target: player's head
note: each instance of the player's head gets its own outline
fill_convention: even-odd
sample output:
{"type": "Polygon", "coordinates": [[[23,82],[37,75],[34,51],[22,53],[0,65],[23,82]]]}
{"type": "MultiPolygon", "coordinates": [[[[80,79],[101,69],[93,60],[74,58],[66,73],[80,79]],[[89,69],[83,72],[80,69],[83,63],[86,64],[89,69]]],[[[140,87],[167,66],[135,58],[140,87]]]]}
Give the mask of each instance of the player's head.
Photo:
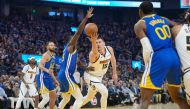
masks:
{"type": "Polygon", "coordinates": [[[185,11],[184,19],[184,23],[189,24],[190,24],[190,9],[186,10],[188,11],[185,11]]]}
{"type": "Polygon", "coordinates": [[[147,15],[155,13],[154,12],[153,4],[152,3],[148,1],[145,1],[141,3],[139,7],[139,15],[141,18],[147,15]]]}
{"type": "Polygon", "coordinates": [[[49,43],[48,41],[46,48],[47,46],[47,50],[49,50],[51,52],[55,52],[56,47],[54,42],[50,41],[49,43]]]}
{"type": "Polygon", "coordinates": [[[37,64],[36,63],[36,59],[33,57],[31,57],[30,59],[29,57],[28,64],[33,65],[37,64]]]}
{"type": "Polygon", "coordinates": [[[102,37],[99,36],[96,41],[96,42],[98,49],[103,49],[105,45],[105,43],[102,37]]]}

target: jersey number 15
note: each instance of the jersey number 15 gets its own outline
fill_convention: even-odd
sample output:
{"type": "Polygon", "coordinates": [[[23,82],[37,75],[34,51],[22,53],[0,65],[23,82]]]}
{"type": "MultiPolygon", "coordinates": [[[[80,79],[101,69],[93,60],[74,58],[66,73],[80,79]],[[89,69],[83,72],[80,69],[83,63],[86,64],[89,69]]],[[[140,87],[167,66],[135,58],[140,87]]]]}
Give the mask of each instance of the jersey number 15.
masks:
{"type": "Polygon", "coordinates": [[[186,36],[187,49],[187,51],[190,51],[190,36],[186,36]]]}

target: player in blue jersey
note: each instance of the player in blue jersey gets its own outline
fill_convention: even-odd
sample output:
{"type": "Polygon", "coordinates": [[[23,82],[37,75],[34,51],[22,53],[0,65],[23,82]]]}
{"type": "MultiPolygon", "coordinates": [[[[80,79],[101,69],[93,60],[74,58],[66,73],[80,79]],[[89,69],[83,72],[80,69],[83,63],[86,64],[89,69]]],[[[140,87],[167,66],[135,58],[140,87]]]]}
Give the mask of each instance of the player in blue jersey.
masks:
{"type": "Polygon", "coordinates": [[[80,89],[77,84],[77,83],[74,78],[75,69],[76,69],[78,53],[77,50],[77,42],[83,30],[88,19],[92,17],[93,16],[92,11],[93,13],[93,8],[90,8],[87,12],[87,14],[79,26],[78,30],[74,35],[68,44],[64,49],[62,59],[63,57],[63,61],[60,67],[60,72],[59,70],[58,78],[60,85],[60,92],[62,93],[61,95],[63,99],[60,103],[59,105],[59,109],[63,109],[65,106],[70,100],[71,95],[76,99],[74,104],[73,107],[74,109],[78,109],[81,108],[83,101],[83,97],[81,93],[80,89]]]}
{"type": "Polygon", "coordinates": [[[175,23],[171,21],[166,18],[154,14],[153,4],[151,2],[145,1],[140,5],[139,10],[139,14],[141,18],[135,25],[134,30],[138,38],[139,38],[143,48],[143,56],[145,65],[145,69],[141,82],[140,86],[141,88],[141,98],[140,109],[148,109],[149,104],[151,98],[155,91],[161,89],[165,79],[167,80],[167,84],[169,93],[173,101],[178,104],[181,109],[189,109],[188,105],[187,104],[184,100],[179,97],[179,90],[181,82],[180,81],[180,64],[178,56],[172,44],[171,34],[170,27],[175,25],[175,23]]]}
{"type": "Polygon", "coordinates": [[[56,62],[55,55],[55,49],[56,47],[54,43],[52,42],[48,42],[47,47],[47,52],[44,53],[40,62],[39,67],[41,70],[40,76],[39,79],[40,82],[37,83],[41,83],[38,86],[43,99],[42,100],[39,104],[38,108],[39,107],[41,109],[43,108],[45,104],[46,104],[50,101],[49,105],[50,109],[54,109],[56,99],[56,95],[55,86],[60,84],[58,82],[58,80],[57,82],[55,75],[54,77],[54,72],[53,70],[56,62]]]}

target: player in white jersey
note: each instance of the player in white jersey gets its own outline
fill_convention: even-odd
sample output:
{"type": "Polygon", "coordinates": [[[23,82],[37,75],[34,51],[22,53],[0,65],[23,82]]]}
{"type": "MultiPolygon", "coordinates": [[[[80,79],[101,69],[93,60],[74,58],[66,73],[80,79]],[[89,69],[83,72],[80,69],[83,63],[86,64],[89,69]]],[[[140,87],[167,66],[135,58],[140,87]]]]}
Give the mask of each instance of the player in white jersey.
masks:
{"type": "Polygon", "coordinates": [[[187,101],[190,106],[190,9],[188,9],[185,13],[184,19],[184,23],[179,25],[176,25],[172,30],[172,32],[175,37],[175,41],[176,49],[180,58],[181,64],[181,68],[184,74],[183,77],[185,89],[187,100],[187,101]]]}
{"type": "Polygon", "coordinates": [[[116,84],[117,80],[116,65],[116,60],[114,54],[113,48],[109,46],[105,46],[105,43],[103,39],[99,37],[98,36],[97,34],[93,34],[90,38],[90,40],[92,44],[92,49],[89,55],[89,66],[90,66],[94,67],[94,71],[89,71],[84,73],[84,79],[88,85],[88,92],[86,96],[84,98],[83,105],[84,105],[89,102],[89,101],[93,99],[97,92],[100,92],[101,96],[101,109],[105,109],[107,108],[107,104],[108,90],[104,84],[102,83],[102,79],[103,77],[106,73],[108,69],[110,62],[111,61],[113,72],[112,71],[113,75],[112,78],[116,84]]]}
{"type": "Polygon", "coordinates": [[[23,70],[22,71],[21,77],[22,83],[21,81],[19,96],[18,100],[16,104],[16,109],[19,109],[21,105],[21,103],[25,96],[28,91],[30,96],[35,98],[35,108],[37,109],[38,105],[39,99],[38,93],[34,83],[36,75],[37,74],[39,73],[39,70],[37,66],[36,65],[36,61],[34,57],[31,57],[28,61],[29,64],[24,66],[23,70]]]}

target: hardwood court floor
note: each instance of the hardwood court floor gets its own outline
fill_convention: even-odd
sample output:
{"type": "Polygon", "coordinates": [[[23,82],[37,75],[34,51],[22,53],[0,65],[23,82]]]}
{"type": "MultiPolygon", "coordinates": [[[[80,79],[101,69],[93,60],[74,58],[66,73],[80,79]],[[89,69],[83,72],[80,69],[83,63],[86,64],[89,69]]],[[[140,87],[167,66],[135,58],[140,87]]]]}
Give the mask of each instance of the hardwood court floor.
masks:
{"type": "MultiPolygon", "coordinates": [[[[151,109],[179,109],[179,108],[176,104],[170,103],[166,104],[158,104],[152,105],[148,108],[151,109]]],[[[123,106],[114,107],[110,107],[107,109],[137,109],[137,105],[133,105],[135,106],[127,106],[121,107],[123,106]]],[[[84,109],[101,109],[99,108],[81,108],[84,109]]]]}

